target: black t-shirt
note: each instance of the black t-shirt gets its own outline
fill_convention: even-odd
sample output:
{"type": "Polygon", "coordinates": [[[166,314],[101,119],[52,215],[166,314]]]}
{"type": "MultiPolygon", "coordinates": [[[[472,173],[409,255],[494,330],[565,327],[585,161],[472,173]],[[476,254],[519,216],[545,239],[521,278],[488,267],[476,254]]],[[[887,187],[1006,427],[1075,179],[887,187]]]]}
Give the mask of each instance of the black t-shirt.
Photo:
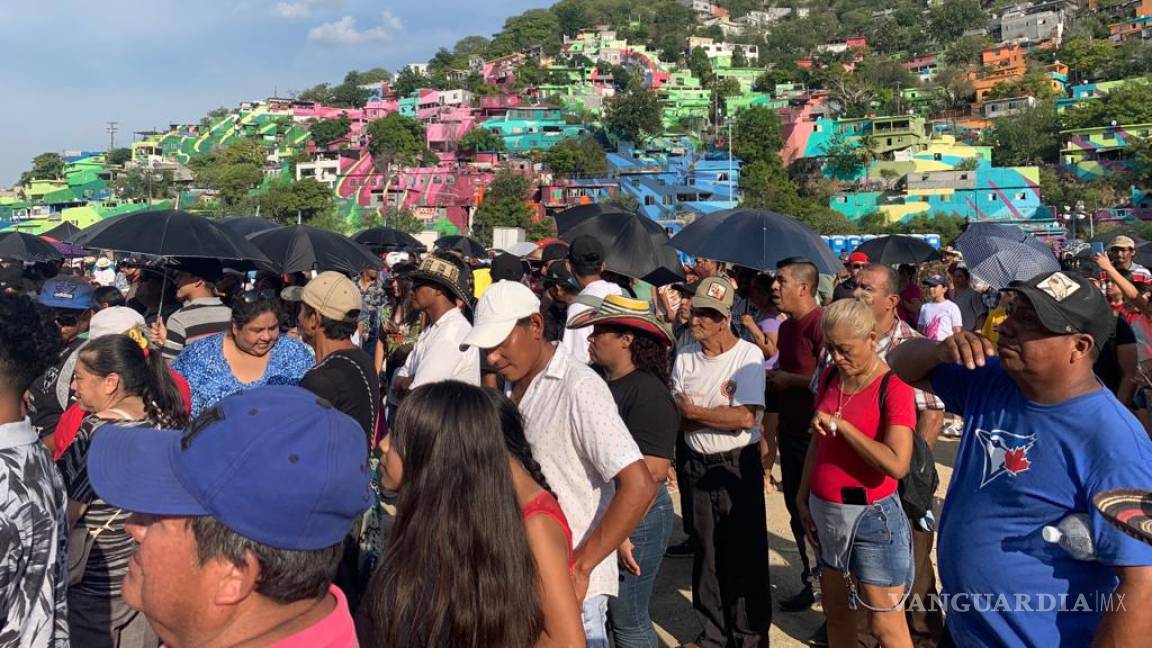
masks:
{"type": "Polygon", "coordinates": [[[28,414],[32,425],[40,437],[53,433],[67,403],[61,404],[57,390],[63,368],[70,356],[85,343],[85,339],[77,338],[67,345],[58,358],[58,360],[29,386],[27,398],[28,414]]]}
{"type": "Polygon", "coordinates": [[[841,299],[853,298],[858,285],[856,280],[854,277],[850,277],[838,284],[833,291],[833,301],[837,301],[841,299]]]}
{"type": "Polygon", "coordinates": [[[338,410],[350,416],[360,423],[370,443],[373,435],[380,404],[380,388],[373,362],[366,352],[357,348],[334,351],[320,363],[308,371],[301,380],[300,386],[327,400],[338,410]]]}
{"type": "Polygon", "coordinates": [[[617,380],[609,381],[608,385],[619,410],[620,415],[639,448],[642,454],[668,459],[673,458],[680,421],[680,413],[669,388],[653,375],[645,371],[636,370],[617,380]]]}
{"type": "Polygon", "coordinates": [[[1135,344],[1136,340],[1133,329],[1121,316],[1117,316],[1115,335],[1102,347],[1094,365],[1094,372],[1100,380],[1113,394],[1117,393],[1123,378],[1117,352],[1119,345],[1135,344]]]}

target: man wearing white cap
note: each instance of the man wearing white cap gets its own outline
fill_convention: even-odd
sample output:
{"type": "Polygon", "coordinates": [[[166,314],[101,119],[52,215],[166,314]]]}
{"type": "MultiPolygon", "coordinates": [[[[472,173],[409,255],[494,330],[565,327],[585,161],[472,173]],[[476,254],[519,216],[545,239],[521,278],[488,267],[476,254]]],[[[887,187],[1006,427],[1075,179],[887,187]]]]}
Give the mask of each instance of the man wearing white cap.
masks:
{"type": "Polygon", "coordinates": [[[576,593],[583,603],[583,617],[588,647],[608,646],[605,627],[607,598],[618,593],[618,573],[615,552],[644,516],[657,490],[637,445],[620,417],[607,384],[587,366],[571,357],[564,348],[551,345],[544,336],[544,322],[537,297],[523,284],[500,280],[487,289],[477,306],[474,326],[462,345],[481,348],[490,363],[511,385],[510,394],[524,416],[525,434],[570,523],[575,550],[573,576],[576,593]]]}

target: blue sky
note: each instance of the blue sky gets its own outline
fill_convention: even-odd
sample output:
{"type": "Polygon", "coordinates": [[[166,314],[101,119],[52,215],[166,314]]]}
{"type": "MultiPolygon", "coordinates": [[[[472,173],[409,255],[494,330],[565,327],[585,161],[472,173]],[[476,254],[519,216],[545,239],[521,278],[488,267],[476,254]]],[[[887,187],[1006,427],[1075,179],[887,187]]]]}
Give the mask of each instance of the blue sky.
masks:
{"type": "Polygon", "coordinates": [[[33,157],[43,151],[102,150],[107,147],[106,121],[119,121],[118,146],[131,141],[131,132],[196,121],[214,107],[301,90],[322,81],[339,82],[347,70],[381,66],[394,70],[410,62],[426,61],[439,46],[450,47],[460,38],[473,34],[489,36],[501,27],[505,18],[530,8],[550,6],[551,0],[390,0],[113,0],[107,3],[84,0],[0,1],[0,77],[5,97],[0,102],[0,186],[13,185],[33,157]]]}

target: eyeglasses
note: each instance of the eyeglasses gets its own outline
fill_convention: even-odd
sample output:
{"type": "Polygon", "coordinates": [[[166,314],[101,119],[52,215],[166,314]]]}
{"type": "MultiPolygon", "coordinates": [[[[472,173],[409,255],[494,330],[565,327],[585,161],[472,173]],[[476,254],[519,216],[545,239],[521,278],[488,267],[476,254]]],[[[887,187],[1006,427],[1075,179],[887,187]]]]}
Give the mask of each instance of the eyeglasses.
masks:
{"type": "Polygon", "coordinates": [[[850,269],[855,270],[863,269],[865,266],[866,268],[865,264],[857,263],[855,263],[850,265],[850,269]]]}
{"type": "Polygon", "coordinates": [[[276,294],[273,290],[267,289],[249,290],[244,292],[239,295],[238,299],[247,305],[261,301],[274,301],[278,298],[276,294]]]}

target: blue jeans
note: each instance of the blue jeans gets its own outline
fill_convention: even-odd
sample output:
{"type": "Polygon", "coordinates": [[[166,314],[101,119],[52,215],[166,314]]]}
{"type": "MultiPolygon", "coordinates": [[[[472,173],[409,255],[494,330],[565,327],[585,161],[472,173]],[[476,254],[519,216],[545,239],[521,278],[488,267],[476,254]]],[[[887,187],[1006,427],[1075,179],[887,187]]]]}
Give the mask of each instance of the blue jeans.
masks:
{"type": "Polygon", "coordinates": [[[633,544],[633,555],[640,568],[641,575],[636,576],[621,566],[619,592],[618,596],[609,600],[608,607],[616,648],[656,648],[659,644],[650,616],[649,604],[653,590],[655,579],[670,539],[675,518],[672,503],[665,484],[661,483],[650,509],[631,534],[630,539],[633,544]]]}
{"type": "Polygon", "coordinates": [[[584,600],[582,608],[582,621],[586,637],[586,648],[610,648],[607,636],[606,619],[607,602],[609,597],[605,595],[598,595],[584,600]]]}

